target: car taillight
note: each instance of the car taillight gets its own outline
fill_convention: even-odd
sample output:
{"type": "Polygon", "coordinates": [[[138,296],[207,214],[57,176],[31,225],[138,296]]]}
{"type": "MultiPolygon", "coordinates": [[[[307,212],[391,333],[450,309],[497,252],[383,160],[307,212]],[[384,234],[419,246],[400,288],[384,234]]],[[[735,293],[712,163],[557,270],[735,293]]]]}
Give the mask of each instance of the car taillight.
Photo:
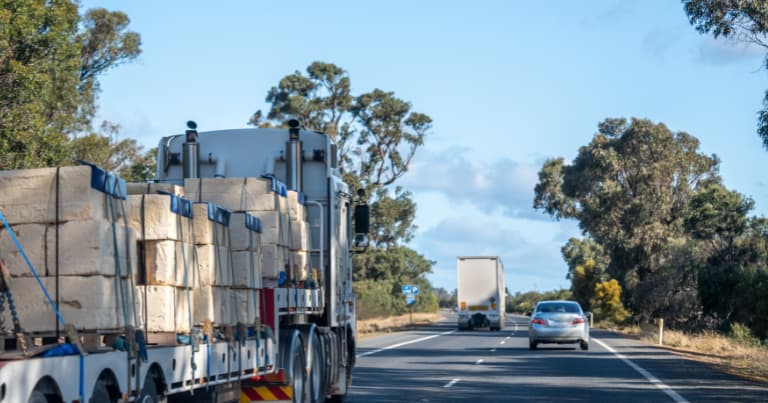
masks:
{"type": "Polygon", "coordinates": [[[585,322],[583,318],[577,318],[572,321],[573,326],[574,325],[583,324],[585,322]]]}
{"type": "Polygon", "coordinates": [[[538,318],[534,318],[532,321],[533,324],[538,324],[544,326],[546,326],[546,322],[542,319],[538,318]]]}

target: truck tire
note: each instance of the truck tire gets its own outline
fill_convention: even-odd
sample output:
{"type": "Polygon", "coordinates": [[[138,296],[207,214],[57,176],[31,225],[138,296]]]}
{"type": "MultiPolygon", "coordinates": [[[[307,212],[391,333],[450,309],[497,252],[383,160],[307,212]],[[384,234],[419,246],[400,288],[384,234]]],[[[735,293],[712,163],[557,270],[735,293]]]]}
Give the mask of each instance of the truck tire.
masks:
{"type": "Polygon", "coordinates": [[[308,401],[308,380],[306,374],[305,351],[300,331],[296,329],[285,328],[280,330],[282,335],[280,339],[281,351],[281,365],[286,371],[293,389],[293,402],[298,403],[302,403],[308,401]]]}
{"type": "Polygon", "coordinates": [[[48,400],[45,395],[41,392],[37,390],[36,390],[31,393],[31,394],[27,402],[28,403],[48,403],[48,400]]]}
{"type": "Polygon", "coordinates": [[[311,332],[308,341],[308,354],[310,359],[309,380],[311,403],[321,403],[324,401],[326,388],[325,377],[325,358],[321,341],[316,332],[311,332]]]}
{"type": "Polygon", "coordinates": [[[141,392],[138,399],[135,401],[138,403],[164,403],[168,400],[161,396],[157,388],[157,385],[154,378],[149,374],[148,374],[145,379],[141,392]]]}

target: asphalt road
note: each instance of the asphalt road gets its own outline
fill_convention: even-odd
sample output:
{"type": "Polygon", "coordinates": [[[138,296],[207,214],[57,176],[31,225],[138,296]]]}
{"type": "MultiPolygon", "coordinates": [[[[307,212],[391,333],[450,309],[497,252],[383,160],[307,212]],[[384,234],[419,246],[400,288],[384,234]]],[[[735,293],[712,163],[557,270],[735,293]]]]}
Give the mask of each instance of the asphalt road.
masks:
{"type": "Polygon", "coordinates": [[[526,317],[509,316],[502,332],[476,331],[456,331],[455,317],[435,325],[415,330],[359,340],[356,366],[353,372],[352,388],[346,401],[350,403],[394,402],[449,402],[453,401],[502,402],[516,401],[665,402],[698,402],[713,401],[768,402],[768,385],[748,381],[717,371],[705,364],[684,359],[664,350],[605,332],[593,331],[590,351],[580,351],[576,345],[540,345],[539,350],[530,351],[528,347],[526,317]]]}

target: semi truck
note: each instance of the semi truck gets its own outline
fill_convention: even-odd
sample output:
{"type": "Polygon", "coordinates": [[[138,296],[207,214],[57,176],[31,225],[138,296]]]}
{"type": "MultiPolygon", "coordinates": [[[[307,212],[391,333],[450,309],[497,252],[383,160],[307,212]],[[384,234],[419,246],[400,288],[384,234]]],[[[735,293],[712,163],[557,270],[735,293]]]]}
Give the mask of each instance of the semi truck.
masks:
{"type": "Polygon", "coordinates": [[[497,256],[458,256],[457,261],[457,291],[458,313],[458,330],[469,330],[479,328],[488,328],[492,331],[498,331],[503,328],[505,317],[505,301],[506,291],[504,283],[504,270],[501,258],[497,256]]]}
{"type": "Polygon", "coordinates": [[[341,401],[348,393],[356,354],[355,297],[352,287],[352,254],[368,246],[368,209],[362,191],[352,192],[342,179],[337,147],[327,134],[307,130],[291,119],[285,128],[255,128],[199,132],[193,121],[183,133],[162,138],[158,144],[156,179],[144,184],[127,184],[121,178],[94,165],[85,165],[90,171],[68,167],[0,172],[0,331],[0,402],[235,402],[264,401],[306,402],[341,401]],[[83,172],[90,172],[90,187],[78,188],[83,172]],[[152,202],[166,207],[154,209],[152,202]]]}

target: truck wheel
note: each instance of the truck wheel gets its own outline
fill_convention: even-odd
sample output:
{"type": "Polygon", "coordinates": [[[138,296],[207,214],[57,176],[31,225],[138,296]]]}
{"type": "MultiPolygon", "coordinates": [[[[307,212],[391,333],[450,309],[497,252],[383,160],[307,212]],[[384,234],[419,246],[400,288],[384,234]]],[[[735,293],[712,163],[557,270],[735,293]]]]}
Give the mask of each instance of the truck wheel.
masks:
{"type": "Polygon", "coordinates": [[[589,343],[585,341],[582,341],[581,340],[580,345],[581,350],[587,351],[589,348],[589,343]]]}
{"type": "Polygon", "coordinates": [[[282,367],[285,368],[288,376],[291,380],[290,382],[293,389],[293,401],[297,403],[301,403],[308,400],[308,388],[306,372],[305,351],[300,331],[296,329],[285,328],[281,330],[282,335],[280,340],[281,350],[281,357],[282,367]]]}
{"type": "Polygon", "coordinates": [[[110,396],[108,389],[107,383],[106,382],[99,380],[94,387],[93,393],[89,401],[91,403],[114,403],[115,401],[110,396]]]}
{"type": "Polygon", "coordinates": [[[158,391],[156,383],[153,377],[148,374],[144,382],[141,392],[137,401],[139,403],[162,403],[166,402],[166,399],[161,397],[158,391]]]}
{"type": "Polygon", "coordinates": [[[45,395],[41,392],[37,390],[36,390],[31,393],[31,394],[27,402],[28,403],[48,403],[48,400],[45,395]]]}
{"type": "Polygon", "coordinates": [[[312,332],[308,341],[310,365],[309,372],[309,381],[311,398],[312,403],[321,403],[325,396],[326,385],[325,380],[325,358],[323,352],[323,347],[317,332],[312,332]]]}
{"type": "Polygon", "coordinates": [[[529,341],[529,349],[532,350],[536,350],[537,348],[538,343],[536,341],[530,340],[529,341]]]}

